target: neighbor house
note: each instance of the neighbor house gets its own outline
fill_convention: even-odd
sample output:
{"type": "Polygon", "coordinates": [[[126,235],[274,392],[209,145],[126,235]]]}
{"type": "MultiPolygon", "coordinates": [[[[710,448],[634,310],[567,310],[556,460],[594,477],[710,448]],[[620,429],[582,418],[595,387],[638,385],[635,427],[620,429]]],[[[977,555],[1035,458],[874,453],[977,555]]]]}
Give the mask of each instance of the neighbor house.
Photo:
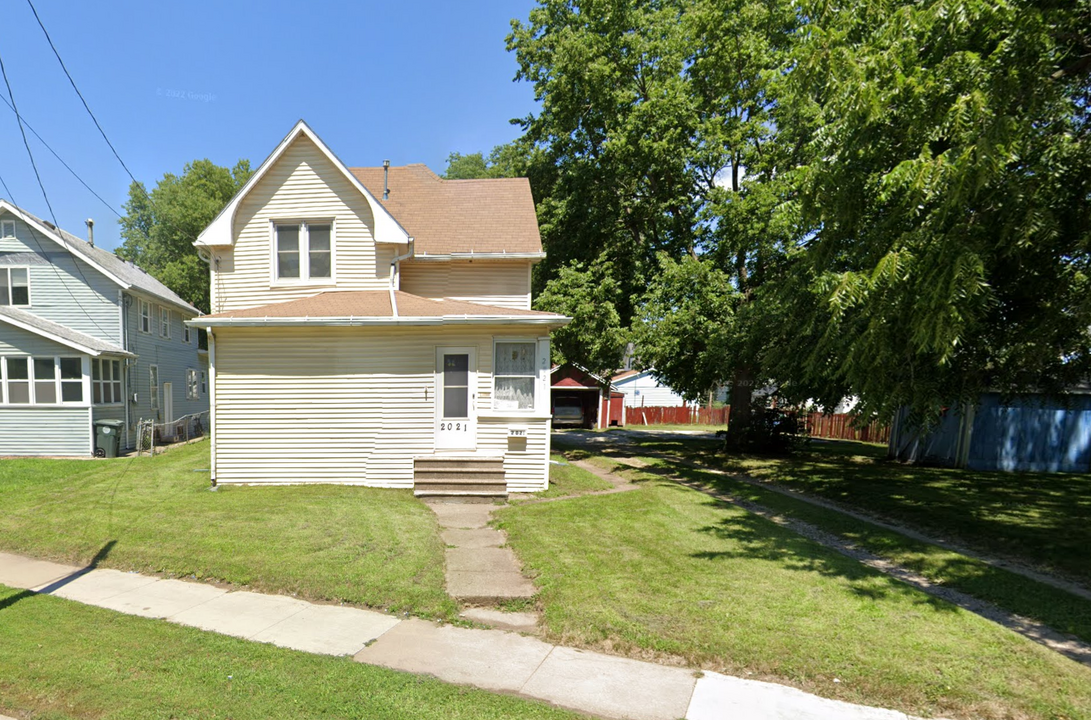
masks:
{"type": "Polygon", "coordinates": [[[215,483],[336,483],[415,489],[418,494],[502,495],[509,491],[535,491],[547,487],[550,420],[549,333],[568,318],[530,310],[530,269],[543,255],[529,184],[526,179],[443,180],[422,165],[361,168],[346,167],[303,121],[296,125],[195,243],[211,267],[213,313],[190,323],[209,331],[213,428],[212,475],[215,483]]]}
{"type": "Polygon", "coordinates": [[[93,455],[93,420],[122,420],[121,447],[132,448],[136,441],[136,423],[143,418],[163,423],[161,431],[169,435],[174,421],[208,409],[206,353],[200,352],[196,330],[184,324],[199,311],[136,266],[1,199],[0,204],[0,455],[93,455]]]}
{"type": "Polygon", "coordinates": [[[625,407],[680,407],[687,404],[684,397],[656,379],[653,368],[643,370],[631,369],[616,373],[612,378],[612,383],[624,396],[625,407]]]}

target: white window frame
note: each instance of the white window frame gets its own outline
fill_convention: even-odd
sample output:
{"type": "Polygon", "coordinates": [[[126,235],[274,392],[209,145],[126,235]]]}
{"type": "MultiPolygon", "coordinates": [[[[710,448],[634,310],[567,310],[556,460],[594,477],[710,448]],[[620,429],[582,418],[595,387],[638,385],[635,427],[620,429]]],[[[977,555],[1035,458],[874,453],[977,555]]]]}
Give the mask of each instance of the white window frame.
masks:
{"type": "Polygon", "coordinates": [[[160,384],[159,369],[157,364],[151,364],[149,367],[149,384],[150,408],[153,410],[158,410],[160,406],[159,401],[159,392],[160,384]],[[154,384],[152,381],[154,378],[154,384]]]}
{"type": "Polygon", "coordinates": [[[151,334],[151,303],[142,299],[139,299],[139,329],[141,333],[151,334]]]}
{"type": "Polygon", "coordinates": [[[493,341],[492,354],[492,364],[491,397],[490,408],[491,412],[507,415],[531,416],[537,414],[542,404],[542,389],[540,380],[541,374],[540,366],[541,356],[541,347],[537,337],[495,337],[493,341]],[[498,349],[501,344],[527,344],[532,346],[534,355],[533,374],[529,376],[498,376],[496,369],[496,361],[498,349]],[[531,377],[533,381],[533,400],[530,408],[497,408],[497,397],[496,386],[498,377],[531,377]]]}
{"type": "Polygon", "coordinates": [[[336,281],[336,224],[334,219],[313,218],[311,219],[276,219],[270,221],[270,280],[272,285],[333,285],[336,281]],[[299,278],[279,278],[278,270],[277,226],[297,225],[299,229],[299,278]],[[310,276],[310,261],[309,225],[330,225],[330,276],[314,278],[310,276]]]}
{"type": "Polygon", "coordinates": [[[184,318],[182,323],[183,333],[183,342],[187,344],[191,344],[191,331],[190,327],[186,324],[184,318]]]}
{"type": "Polygon", "coordinates": [[[67,355],[61,356],[37,355],[11,355],[2,357],[0,364],[0,401],[4,406],[19,407],[60,407],[87,406],[91,405],[89,374],[89,365],[84,357],[67,355]],[[37,384],[47,380],[37,379],[35,369],[35,360],[52,359],[55,402],[41,403],[37,401],[37,384]],[[77,401],[64,401],[63,396],[63,383],[78,382],[75,378],[63,379],[61,373],[61,359],[78,360],[80,363],[80,376],[78,380],[81,390],[81,399],[77,401]],[[28,382],[28,403],[10,403],[10,382],[28,382]],[[27,362],[28,378],[12,381],[9,376],[8,362],[12,359],[19,359],[27,362]]]}
{"type": "Polygon", "coordinates": [[[7,274],[8,303],[4,306],[21,308],[32,306],[31,283],[31,275],[29,266],[15,265],[17,266],[6,266],[0,267],[0,272],[7,274]],[[26,270],[27,284],[27,304],[13,304],[11,293],[12,289],[11,270],[26,270]]]}
{"type": "Polygon", "coordinates": [[[108,358],[94,358],[90,361],[92,365],[91,384],[91,403],[96,406],[116,406],[123,405],[125,400],[125,387],[124,378],[125,366],[122,361],[108,358]],[[95,386],[99,386],[99,397],[106,397],[103,388],[108,383],[111,387],[111,395],[114,399],[109,403],[94,401],[94,394],[95,386]],[[100,375],[98,380],[94,380],[94,372],[96,364],[100,375]],[[110,378],[106,380],[105,366],[110,368],[110,378]],[[118,373],[115,378],[113,371],[115,364],[118,373]],[[117,393],[113,392],[117,388],[117,393]]]}
{"type": "Polygon", "coordinates": [[[16,224],[15,219],[6,219],[1,221],[0,222],[0,237],[5,238],[15,238],[16,224]]]}
{"type": "Polygon", "coordinates": [[[186,375],[186,398],[189,400],[196,400],[200,398],[200,391],[199,380],[197,370],[191,368],[187,368],[186,375]]]}
{"type": "Polygon", "coordinates": [[[207,395],[207,373],[205,370],[201,370],[199,374],[200,392],[202,396],[207,395]]]}
{"type": "Polygon", "coordinates": [[[168,308],[163,306],[159,306],[159,336],[166,339],[171,339],[171,323],[172,311],[168,308]]]}

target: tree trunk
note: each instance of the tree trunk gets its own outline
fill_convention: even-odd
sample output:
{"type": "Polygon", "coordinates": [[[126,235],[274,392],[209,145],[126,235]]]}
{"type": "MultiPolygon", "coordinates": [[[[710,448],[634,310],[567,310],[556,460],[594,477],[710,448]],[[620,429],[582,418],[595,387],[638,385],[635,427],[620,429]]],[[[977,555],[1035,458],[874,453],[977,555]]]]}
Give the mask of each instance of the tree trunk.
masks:
{"type": "Polygon", "coordinates": [[[741,434],[745,435],[750,426],[751,418],[751,403],[753,387],[753,377],[749,366],[736,369],[732,382],[730,398],[730,413],[728,431],[729,443],[731,437],[741,434]]]}

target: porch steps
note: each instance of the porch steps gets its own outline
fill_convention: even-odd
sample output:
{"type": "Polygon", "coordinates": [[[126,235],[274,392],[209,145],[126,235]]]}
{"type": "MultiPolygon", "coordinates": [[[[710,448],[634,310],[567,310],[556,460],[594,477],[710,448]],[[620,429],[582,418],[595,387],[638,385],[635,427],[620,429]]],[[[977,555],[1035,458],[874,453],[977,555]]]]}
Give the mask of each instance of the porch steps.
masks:
{"type": "Polygon", "coordinates": [[[444,456],[440,455],[414,458],[414,494],[418,497],[467,501],[501,499],[507,499],[507,487],[502,457],[458,456],[444,456]]]}

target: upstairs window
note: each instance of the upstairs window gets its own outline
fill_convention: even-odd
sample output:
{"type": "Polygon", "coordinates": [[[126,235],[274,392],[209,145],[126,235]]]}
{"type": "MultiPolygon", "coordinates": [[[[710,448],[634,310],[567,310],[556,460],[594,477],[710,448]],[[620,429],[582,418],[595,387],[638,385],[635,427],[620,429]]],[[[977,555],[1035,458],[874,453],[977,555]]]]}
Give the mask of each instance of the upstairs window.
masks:
{"type": "Polygon", "coordinates": [[[29,268],[12,268],[0,268],[0,305],[19,306],[30,306],[29,268]]]}
{"type": "Polygon", "coordinates": [[[171,312],[168,308],[160,307],[160,328],[159,333],[161,337],[167,338],[171,338],[171,330],[170,326],[171,312]]]}
{"type": "Polygon", "coordinates": [[[189,344],[191,343],[191,331],[189,326],[183,321],[183,339],[184,343],[189,344]]]}
{"type": "Polygon", "coordinates": [[[537,383],[536,364],[536,342],[497,342],[495,348],[493,408],[497,410],[513,410],[530,411],[535,408],[535,392],[537,383]]]}
{"type": "Polygon", "coordinates": [[[141,332],[147,333],[151,332],[150,320],[151,316],[151,304],[143,300],[139,300],[140,324],[140,328],[141,332]]]}
{"type": "Polygon", "coordinates": [[[328,280],[332,278],[332,225],[328,223],[275,223],[274,228],[275,280],[304,282],[310,280],[328,280]]]}
{"type": "Polygon", "coordinates": [[[7,238],[15,238],[15,220],[4,220],[0,222],[0,237],[7,238]]]}

